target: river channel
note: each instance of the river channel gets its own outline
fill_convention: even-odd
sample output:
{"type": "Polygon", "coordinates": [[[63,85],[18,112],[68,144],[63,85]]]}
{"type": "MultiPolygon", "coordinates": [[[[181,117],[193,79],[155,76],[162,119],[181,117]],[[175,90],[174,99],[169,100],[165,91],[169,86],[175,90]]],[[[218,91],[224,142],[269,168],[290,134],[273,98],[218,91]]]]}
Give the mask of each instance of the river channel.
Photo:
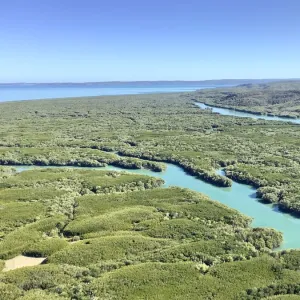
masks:
{"type": "Polygon", "coordinates": [[[196,105],[202,109],[210,109],[213,113],[217,113],[221,115],[224,115],[238,117],[244,117],[256,119],[260,119],[272,121],[278,121],[289,122],[297,124],[300,124],[300,119],[289,118],[285,117],[272,116],[264,115],[260,115],[253,113],[243,112],[232,109],[224,108],[217,107],[198,102],[195,102],[196,105]]]}
{"type": "MultiPolygon", "coordinates": [[[[220,188],[200,180],[193,176],[189,175],[181,168],[172,164],[167,164],[167,169],[163,172],[155,172],[144,169],[126,169],[110,166],[99,168],[90,168],[88,169],[109,170],[124,171],[156,177],[162,178],[165,182],[165,187],[176,186],[183,188],[188,188],[195,191],[203,193],[211,198],[239,211],[244,214],[253,218],[252,226],[257,227],[266,227],[273,228],[283,233],[285,239],[280,249],[300,248],[299,228],[300,224],[300,219],[294,217],[288,214],[279,211],[275,205],[267,205],[260,202],[256,195],[256,190],[250,186],[234,182],[231,188],[220,188]]],[[[44,168],[46,167],[26,166],[17,166],[16,168],[18,172],[29,170],[35,168],[44,168]]]]}

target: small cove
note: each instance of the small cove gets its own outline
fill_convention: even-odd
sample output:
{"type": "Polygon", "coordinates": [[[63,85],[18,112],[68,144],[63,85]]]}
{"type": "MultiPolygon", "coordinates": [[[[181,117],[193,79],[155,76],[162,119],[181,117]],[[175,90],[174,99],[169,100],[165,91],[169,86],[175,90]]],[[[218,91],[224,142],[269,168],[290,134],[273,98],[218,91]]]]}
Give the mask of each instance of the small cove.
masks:
{"type": "MultiPolygon", "coordinates": [[[[193,176],[189,175],[181,168],[172,164],[166,164],[168,168],[164,171],[159,173],[144,169],[126,169],[110,166],[99,168],[85,168],[88,169],[105,170],[126,171],[132,173],[147,175],[164,179],[165,183],[164,187],[175,186],[183,188],[188,188],[195,191],[200,192],[221,203],[227,206],[235,209],[247,216],[253,218],[252,226],[257,227],[266,227],[273,228],[283,233],[285,239],[280,249],[300,248],[299,229],[300,219],[279,211],[276,206],[262,204],[256,196],[256,190],[250,186],[234,182],[231,188],[221,188],[205,182],[193,176]]],[[[19,172],[37,168],[46,168],[48,167],[26,166],[12,166],[19,172]]],[[[222,175],[222,170],[218,170],[218,174],[222,175]]],[[[67,168],[65,166],[56,168],[67,168]]],[[[77,167],[68,167],[72,169],[77,167]]]]}

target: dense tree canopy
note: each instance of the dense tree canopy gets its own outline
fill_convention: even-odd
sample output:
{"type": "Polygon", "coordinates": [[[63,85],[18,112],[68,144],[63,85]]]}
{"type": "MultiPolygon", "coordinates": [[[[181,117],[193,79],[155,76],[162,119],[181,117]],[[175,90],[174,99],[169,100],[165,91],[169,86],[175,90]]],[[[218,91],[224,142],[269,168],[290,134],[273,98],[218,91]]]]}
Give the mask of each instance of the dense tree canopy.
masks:
{"type": "Polygon", "coordinates": [[[0,269],[5,267],[5,260],[21,255],[47,258],[43,265],[19,269],[0,273],[0,299],[183,299],[275,299],[284,294],[286,299],[299,294],[300,277],[297,251],[272,252],[281,244],[282,235],[272,229],[249,227],[250,219],[231,209],[209,199],[203,195],[179,188],[162,188],[163,180],[140,175],[106,171],[67,169],[39,169],[17,173],[9,165],[78,166],[92,167],[110,164],[127,168],[148,168],[158,172],[164,169],[164,162],[172,162],[201,179],[219,186],[231,186],[232,180],[252,184],[258,188],[257,194],[265,203],[277,203],[280,208],[295,213],[300,213],[300,152],[300,127],[287,123],[219,116],[199,109],[194,103],[197,93],[100,97],[0,103],[0,163],[7,166],[0,167],[0,260],[0,269]],[[225,177],[215,172],[224,167],[225,177]]]}

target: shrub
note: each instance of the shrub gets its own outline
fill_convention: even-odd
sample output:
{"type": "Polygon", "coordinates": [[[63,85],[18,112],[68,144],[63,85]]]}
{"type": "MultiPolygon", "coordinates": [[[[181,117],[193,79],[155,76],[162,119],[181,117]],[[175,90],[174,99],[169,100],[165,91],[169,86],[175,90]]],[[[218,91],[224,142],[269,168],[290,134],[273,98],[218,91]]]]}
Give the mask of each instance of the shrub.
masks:
{"type": "Polygon", "coordinates": [[[19,298],[22,294],[22,292],[19,288],[12,284],[5,284],[0,282],[0,299],[7,300],[15,300],[19,298]]]}
{"type": "Polygon", "coordinates": [[[35,290],[31,290],[23,294],[25,295],[19,298],[17,299],[19,300],[64,300],[69,299],[64,297],[56,295],[52,293],[48,293],[42,290],[37,289],[35,290]]]}
{"type": "Polygon", "coordinates": [[[65,240],[60,238],[48,238],[44,240],[28,246],[23,252],[24,255],[34,257],[47,257],[53,254],[54,253],[59,251],[68,246],[69,243],[65,240]]]}

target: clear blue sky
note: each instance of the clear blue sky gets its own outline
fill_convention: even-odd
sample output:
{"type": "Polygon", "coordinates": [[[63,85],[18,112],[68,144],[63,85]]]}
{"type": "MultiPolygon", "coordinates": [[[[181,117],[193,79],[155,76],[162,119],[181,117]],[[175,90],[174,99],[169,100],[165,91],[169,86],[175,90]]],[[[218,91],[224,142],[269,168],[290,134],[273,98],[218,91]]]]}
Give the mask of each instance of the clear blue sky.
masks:
{"type": "Polygon", "coordinates": [[[78,0],[2,0],[0,4],[0,82],[106,81],[117,80],[127,81],[134,80],[197,80],[231,78],[300,78],[300,0],[294,0],[209,0],[205,1],[197,0],[78,0]]]}

